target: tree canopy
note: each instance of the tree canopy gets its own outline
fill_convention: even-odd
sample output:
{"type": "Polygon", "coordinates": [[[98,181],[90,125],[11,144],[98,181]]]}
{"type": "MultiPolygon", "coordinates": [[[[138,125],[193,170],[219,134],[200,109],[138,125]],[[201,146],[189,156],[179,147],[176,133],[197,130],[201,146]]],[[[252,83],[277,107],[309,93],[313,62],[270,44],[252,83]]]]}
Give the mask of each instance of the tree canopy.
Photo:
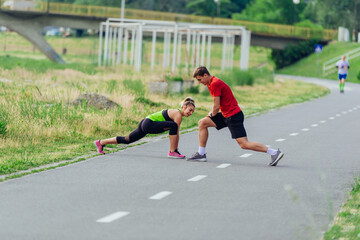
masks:
{"type": "MultiPolygon", "coordinates": [[[[337,29],[340,25],[352,30],[354,26],[357,28],[356,23],[360,21],[360,14],[356,14],[356,9],[358,13],[360,5],[355,3],[359,0],[300,0],[300,4],[294,4],[293,0],[126,0],[126,7],[130,8],[169,12],[199,15],[214,17],[222,17],[243,20],[284,24],[294,24],[337,29]]],[[[49,0],[53,2],[71,3],[75,4],[121,7],[121,0],[49,0]]]]}

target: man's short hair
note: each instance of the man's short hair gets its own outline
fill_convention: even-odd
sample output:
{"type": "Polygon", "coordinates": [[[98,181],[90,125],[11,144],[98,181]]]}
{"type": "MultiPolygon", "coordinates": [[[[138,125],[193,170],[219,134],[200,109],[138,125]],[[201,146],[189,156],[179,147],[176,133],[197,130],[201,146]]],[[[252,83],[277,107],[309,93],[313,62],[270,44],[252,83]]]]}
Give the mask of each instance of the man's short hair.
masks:
{"type": "Polygon", "coordinates": [[[206,67],[204,66],[200,66],[194,71],[193,76],[195,79],[198,75],[199,76],[203,77],[205,73],[206,74],[210,75],[210,74],[206,67]]]}

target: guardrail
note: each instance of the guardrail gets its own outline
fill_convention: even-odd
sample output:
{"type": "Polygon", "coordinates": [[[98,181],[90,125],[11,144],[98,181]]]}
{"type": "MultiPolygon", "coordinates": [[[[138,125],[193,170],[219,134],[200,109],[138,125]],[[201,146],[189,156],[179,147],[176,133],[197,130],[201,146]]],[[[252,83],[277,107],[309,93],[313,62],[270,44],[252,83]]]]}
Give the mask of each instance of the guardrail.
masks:
{"type": "MultiPolygon", "coordinates": [[[[323,64],[323,75],[326,76],[337,71],[337,69],[335,65],[337,61],[338,61],[341,59],[341,55],[327,61],[323,64]]],[[[347,60],[353,59],[359,57],[360,57],[360,48],[356,48],[356,49],[350,51],[342,55],[344,55],[345,55],[347,60]]]]}
{"type": "MultiPolygon", "coordinates": [[[[209,24],[232,25],[237,25],[244,26],[251,31],[259,34],[301,38],[304,39],[308,39],[315,38],[325,40],[332,40],[336,39],[338,32],[337,30],[324,29],[325,30],[316,30],[308,28],[277,24],[263,23],[246,21],[221,18],[214,18],[202,16],[198,16],[183,14],[162,12],[145,10],[131,9],[127,8],[125,11],[125,18],[134,19],[161,20],[167,21],[186,22],[209,24]]],[[[0,0],[1,4],[0,6],[4,9],[26,11],[36,11],[68,15],[74,15],[89,16],[111,18],[120,18],[121,8],[112,7],[96,6],[78,5],[72,4],[54,3],[47,0],[40,1],[24,0],[0,0]],[[20,3],[28,3],[33,2],[25,7],[22,7],[20,3]],[[10,2],[17,3],[19,5],[11,5],[10,2]]]]}

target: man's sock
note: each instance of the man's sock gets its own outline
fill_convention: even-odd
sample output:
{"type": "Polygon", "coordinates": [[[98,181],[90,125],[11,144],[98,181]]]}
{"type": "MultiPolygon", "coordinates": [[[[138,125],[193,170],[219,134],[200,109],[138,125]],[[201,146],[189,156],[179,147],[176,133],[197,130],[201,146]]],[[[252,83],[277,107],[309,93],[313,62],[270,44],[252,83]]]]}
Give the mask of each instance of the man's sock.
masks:
{"type": "Polygon", "coordinates": [[[270,148],[268,148],[267,153],[271,155],[275,155],[277,152],[277,150],[270,148]]]}
{"type": "Polygon", "coordinates": [[[199,147],[198,153],[201,155],[204,155],[205,153],[206,148],[204,147],[199,147]]]}

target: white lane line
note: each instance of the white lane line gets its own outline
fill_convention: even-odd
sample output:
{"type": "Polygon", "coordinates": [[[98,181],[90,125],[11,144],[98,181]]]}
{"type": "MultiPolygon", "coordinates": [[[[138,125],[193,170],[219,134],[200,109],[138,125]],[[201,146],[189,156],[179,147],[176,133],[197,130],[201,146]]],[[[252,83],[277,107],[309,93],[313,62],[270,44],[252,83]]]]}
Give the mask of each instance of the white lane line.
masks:
{"type": "Polygon", "coordinates": [[[300,130],[304,131],[309,131],[309,129],[307,128],[304,128],[300,130]]]}
{"type": "Polygon", "coordinates": [[[353,110],[357,110],[357,107],[354,107],[353,110]]]}
{"type": "Polygon", "coordinates": [[[317,124],[312,124],[311,127],[317,127],[319,125],[317,124]]]}
{"type": "Polygon", "coordinates": [[[349,108],[348,112],[352,112],[354,110],[350,109],[349,108]]]}
{"type": "Polygon", "coordinates": [[[285,139],[278,139],[274,141],[278,142],[281,142],[287,140],[285,139]]]}
{"type": "Polygon", "coordinates": [[[333,117],[329,117],[330,120],[336,119],[333,117]]]}
{"type": "Polygon", "coordinates": [[[327,122],[325,121],[327,120],[321,120],[320,123],[322,123],[322,124],[327,122]]]}
{"type": "Polygon", "coordinates": [[[291,136],[296,136],[300,133],[290,133],[292,134],[288,134],[291,136]]]}
{"type": "Polygon", "coordinates": [[[207,177],[207,175],[200,175],[196,176],[192,178],[187,180],[188,181],[193,181],[191,182],[199,181],[207,177]]]}
{"type": "Polygon", "coordinates": [[[226,164],[221,164],[216,167],[217,168],[226,168],[230,166],[232,164],[228,164],[224,163],[226,164]]]}
{"type": "Polygon", "coordinates": [[[251,153],[248,153],[244,154],[239,157],[244,158],[251,156],[253,154],[251,153]]]}
{"type": "Polygon", "coordinates": [[[337,117],[340,117],[342,115],[340,114],[336,114],[337,117]]]}
{"type": "Polygon", "coordinates": [[[347,114],[347,112],[345,111],[342,112],[343,114],[347,114]]]}
{"type": "Polygon", "coordinates": [[[104,217],[97,220],[96,222],[101,223],[110,223],[116,220],[126,216],[131,213],[129,212],[125,212],[119,211],[104,217]]]}
{"type": "Polygon", "coordinates": [[[172,192],[167,191],[164,191],[160,192],[150,197],[149,198],[149,199],[154,200],[160,200],[172,194],[172,192]]]}

